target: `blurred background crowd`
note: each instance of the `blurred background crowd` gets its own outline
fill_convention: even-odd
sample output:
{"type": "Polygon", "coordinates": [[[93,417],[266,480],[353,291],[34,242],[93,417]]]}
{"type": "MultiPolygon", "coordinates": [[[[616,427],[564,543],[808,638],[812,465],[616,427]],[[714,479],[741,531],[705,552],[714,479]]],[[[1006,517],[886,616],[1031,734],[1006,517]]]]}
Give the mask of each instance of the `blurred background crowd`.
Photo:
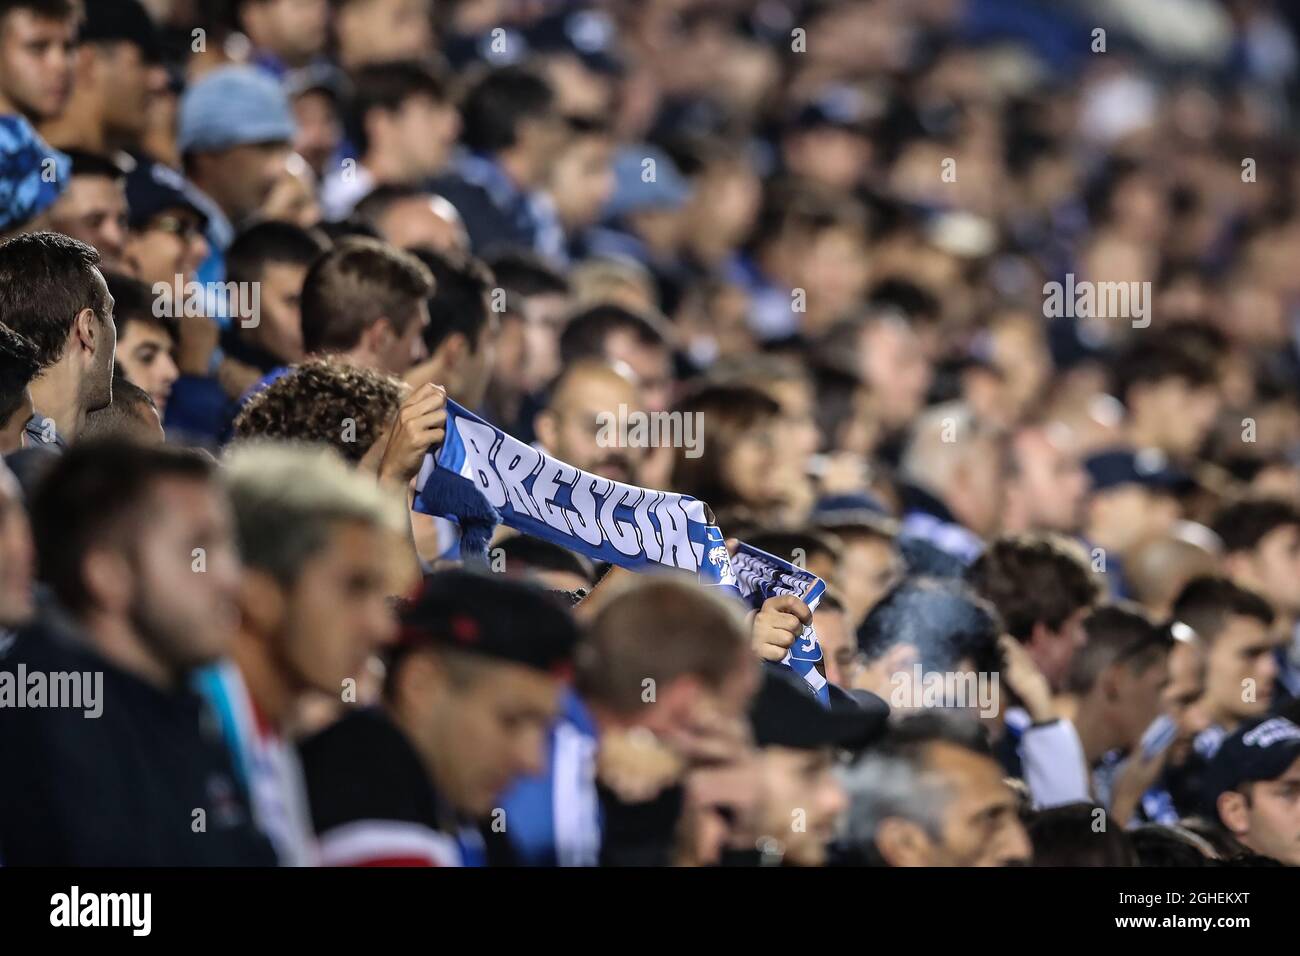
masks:
{"type": "Polygon", "coordinates": [[[9,667],[109,671],[102,722],[46,711],[0,713],[0,760],[32,767],[21,788],[0,783],[0,859],[15,862],[405,862],[1176,865],[1300,860],[1300,268],[1300,147],[1295,138],[1300,8],[1267,0],[90,0],[0,0],[0,449],[7,456],[0,556],[9,667]],[[605,478],[706,500],[724,532],[818,574],[829,586],[815,616],[832,706],[819,707],[781,663],[812,614],[799,600],[775,599],[745,619],[697,586],[600,567],[550,542],[497,531],[488,577],[460,570],[457,526],[410,510],[425,452],[444,438],[448,398],[562,461],[605,478]],[[703,451],[602,440],[598,422],[621,411],[697,416],[703,451]],[[921,699],[916,674],[996,676],[989,700],[921,699]],[[121,792],[88,817],[85,791],[121,792]],[[222,841],[192,837],[192,806],[222,841]]]}

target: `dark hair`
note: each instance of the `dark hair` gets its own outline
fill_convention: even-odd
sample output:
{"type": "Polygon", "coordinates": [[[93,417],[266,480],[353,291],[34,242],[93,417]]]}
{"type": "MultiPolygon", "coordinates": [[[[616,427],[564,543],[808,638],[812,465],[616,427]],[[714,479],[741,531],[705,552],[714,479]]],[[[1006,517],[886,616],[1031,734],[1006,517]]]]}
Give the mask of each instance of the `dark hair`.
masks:
{"type": "Polygon", "coordinates": [[[386,183],[377,186],[365,195],[354,208],[352,216],[358,221],[372,228],[378,233],[378,223],[394,204],[411,200],[429,201],[435,194],[419,185],[394,183],[386,183]]]}
{"type": "Polygon", "coordinates": [[[437,251],[422,248],[412,250],[412,254],[426,266],[434,278],[434,290],[428,301],[431,322],[424,331],[424,340],[430,354],[454,332],[465,336],[471,350],[476,350],[488,318],[488,304],[486,300],[495,281],[491,273],[481,260],[467,254],[454,251],[437,251]]]}
{"type": "Polygon", "coordinates": [[[1226,624],[1229,616],[1246,616],[1257,620],[1270,627],[1274,620],[1274,612],[1266,600],[1254,592],[1241,587],[1224,576],[1202,576],[1193,579],[1186,584],[1175,599],[1172,612],[1174,619],[1187,625],[1207,642],[1212,643],[1226,624]]]}
{"type": "Polygon", "coordinates": [[[899,643],[914,646],[925,670],[956,671],[963,661],[970,661],[976,672],[993,673],[1002,671],[1003,659],[998,643],[1001,627],[995,609],[959,580],[913,577],[898,583],[872,608],[858,628],[856,636],[859,652],[869,661],[877,659],[899,643]]]}
{"type": "Polygon", "coordinates": [[[790,561],[795,559],[791,556],[801,551],[806,561],[815,555],[824,555],[837,562],[842,552],[842,546],[839,540],[832,534],[820,529],[799,530],[801,531],[761,530],[746,534],[745,542],[753,547],[790,561]]]}
{"type": "Polygon", "coordinates": [[[408,99],[423,96],[440,103],[447,101],[447,90],[443,81],[429,64],[416,59],[372,64],[362,67],[355,74],[353,95],[345,126],[348,136],[356,146],[359,156],[364,156],[369,147],[365,120],[372,110],[381,110],[391,113],[399,111],[408,99]]]}
{"type": "MultiPolygon", "coordinates": [[[[671,482],[673,489],[693,496],[707,503],[717,512],[744,505],[725,476],[725,463],[732,450],[748,432],[780,417],[781,409],[777,401],[760,390],[746,386],[704,386],[685,397],[677,410],[685,414],[700,414],[708,429],[707,452],[693,458],[680,454],[674,460],[671,482]]],[[[566,357],[563,361],[568,366],[572,360],[566,357]]]]}
{"type": "Polygon", "coordinates": [[[1040,623],[1057,632],[1071,615],[1095,602],[1101,593],[1100,586],[1076,548],[1065,538],[1048,534],[1003,536],[992,542],[968,570],[965,578],[977,592],[997,608],[1007,632],[1023,643],[1030,639],[1035,625],[1040,623]]]}
{"type": "Polygon", "coordinates": [[[1041,867],[1105,867],[1138,866],[1138,858],[1126,832],[1120,826],[1106,825],[1099,830],[1093,826],[1098,814],[1109,825],[1105,809],[1085,803],[1075,803],[1042,810],[1030,820],[1027,828],[1034,850],[1034,865],[1041,867]]]}
{"type": "Polygon", "coordinates": [[[1225,554],[1254,550],[1262,539],[1276,529],[1288,526],[1300,526],[1300,510],[1286,501],[1278,499],[1255,499],[1238,502],[1230,505],[1218,513],[1213,522],[1213,529],[1222,540],[1225,554]]]}
{"type": "Polygon", "coordinates": [[[433,280],[426,267],[411,255],[379,241],[364,239],[350,239],[341,242],[314,262],[305,277],[301,300],[304,348],[309,353],[323,351],[345,351],[356,346],[364,332],[382,318],[387,318],[397,334],[403,334],[415,317],[418,304],[433,291],[433,280]]]}
{"type": "Polygon", "coordinates": [[[132,322],[141,322],[164,330],[175,343],[179,342],[179,321],[171,315],[157,316],[154,311],[155,297],[150,287],[134,277],[114,272],[104,272],[104,277],[110,293],[114,300],[114,316],[119,342],[132,322]]]}
{"type": "Polygon", "coordinates": [[[868,304],[876,309],[897,309],[907,320],[923,322],[935,321],[941,316],[942,308],[939,299],[932,293],[912,281],[895,277],[885,279],[875,284],[868,294],[868,304]]]}
{"type": "Polygon", "coordinates": [[[1210,867],[1212,862],[1193,841],[1197,837],[1183,828],[1156,824],[1145,824],[1129,831],[1130,841],[1137,856],[1139,865],[1145,867],[1210,867]]]}
{"type": "Polygon", "coordinates": [[[526,120],[543,117],[553,109],[555,96],[550,84],[537,72],[522,66],[506,66],[488,72],[471,87],[462,105],[462,141],[469,150],[490,154],[512,147],[516,143],[520,124],[526,120]]]}
{"type": "Polygon", "coordinates": [[[500,286],[525,297],[546,294],[567,295],[571,289],[566,277],[546,262],[541,256],[525,250],[510,248],[488,255],[485,260],[500,286]]]}
{"type": "Polygon", "coordinates": [[[81,14],[81,5],[74,0],[0,0],[0,21],[12,12],[23,10],[28,11],[39,17],[55,19],[67,19],[81,14]]]}
{"type": "Polygon", "coordinates": [[[288,222],[268,220],[256,224],[238,233],[225,253],[226,279],[232,282],[257,282],[263,278],[267,263],[279,263],[308,267],[330,248],[330,243],[318,233],[288,222]]]}
{"type": "Polygon", "coordinates": [[[22,405],[25,393],[31,382],[38,374],[41,368],[36,347],[20,334],[0,324],[0,427],[4,427],[22,405]]]}
{"type": "Polygon", "coordinates": [[[902,756],[913,754],[912,763],[922,762],[922,751],[931,744],[945,743],[992,758],[993,753],[986,729],[981,722],[941,710],[927,710],[908,714],[892,724],[886,737],[873,749],[881,753],[902,756]]]}
{"type": "Polygon", "coordinates": [[[233,433],[236,439],[262,438],[319,443],[331,446],[348,462],[359,462],[389,425],[400,406],[403,394],[403,383],[377,371],[361,368],[333,359],[323,358],[310,360],[296,366],[249,399],[234,420],[233,433]],[[345,432],[345,423],[350,420],[354,426],[345,432]]]}
{"type": "Polygon", "coordinates": [[[85,243],[51,231],[17,236],[0,243],[0,321],[29,339],[36,348],[42,369],[55,364],[62,356],[77,315],[88,307],[102,320],[106,318],[108,304],[98,272],[100,257],[97,250],[85,243]]]}
{"type": "Polygon", "coordinates": [[[641,345],[653,347],[666,347],[668,337],[663,320],[650,313],[636,311],[611,303],[600,303],[579,311],[569,318],[561,334],[559,343],[562,362],[569,363],[582,358],[606,358],[604,347],[609,336],[616,331],[630,331],[641,345]]]}
{"type": "Polygon", "coordinates": [[[71,172],[72,177],[85,176],[96,176],[110,179],[119,182],[125,182],[126,172],[116,161],[105,155],[75,149],[63,150],[72,161],[71,172]]]}
{"type": "Polygon", "coordinates": [[[78,437],[79,442],[105,440],[122,440],[129,436],[146,409],[157,413],[157,408],[151,396],[141,388],[128,380],[119,368],[115,370],[112,382],[112,402],[87,414],[84,427],[78,437]]]}
{"type": "Polygon", "coordinates": [[[1196,388],[1215,384],[1218,379],[1217,356],[1207,348],[1203,342],[1190,335],[1181,335],[1176,327],[1148,336],[1141,336],[1141,341],[1132,343],[1117,359],[1114,375],[1116,395],[1125,405],[1129,404],[1131,391],[1140,385],[1155,384],[1174,378],[1181,378],[1196,388]]]}
{"type": "Polygon", "coordinates": [[[1135,673],[1141,673],[1173,648],[1174,639],[1168,626],[1156,624],[1137,604],[1113,604],[1096,608],[1083,623],[1087,640],[1072,658],[1066,689],[1080,695],[1087,694],[1093,687],[1103,671],[1114,664],[1124,663],[1135,673]]]}
{"type": "Polygon", "coordinates": [[[507,573],[511,573],[515,567],[571,573],[592,582],[594,577],[593,570],[587,559],[559,545],[528,535],[520,534],[508,537],[497,545],[505,559],[507,573]]]}
{"type": "Polygon", "coordinates": [[[91,599],[83,575],[83,562],[88,550],[115,538],[125,543],[136,537],[137,511],[154,498],[155,484],[166,479],[205,482],[212,480],[215,467],[210,458],[194,451],[166,446],[145,447],[130,444],[88,441],[75,444],[51,467],[36,491],[31,507],[33,532],[40,575],[63,604],[74,613],[86,610],[91,599]]]}

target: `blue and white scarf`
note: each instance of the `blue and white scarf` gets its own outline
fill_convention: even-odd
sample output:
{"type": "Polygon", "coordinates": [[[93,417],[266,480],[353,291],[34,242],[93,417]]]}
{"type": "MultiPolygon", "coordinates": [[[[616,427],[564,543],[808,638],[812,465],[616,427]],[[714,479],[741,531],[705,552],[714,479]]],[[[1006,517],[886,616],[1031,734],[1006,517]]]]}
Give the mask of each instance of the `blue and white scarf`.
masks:
{"type": "MultiPolygon", "coordinates": [[[[723,535],[704,501],[686,495],[637,487],[578,470],[507,434],[448,399],[446,437],[441,447],[427,455],[417,479],[415,511],[458,520],[463,527],[462,555],[485,550],[493,520],[600,561],[635,570],[669,567],[690,571],[704,584],[728,588],[755,608],[774,594],[794,594],[814,609],[826,586],[817,576],[762,551],[743,545],[735,560],[729,556],[723,535]],[[739,563],[743,579],[733,571],[733,559],[739,563]]],[[[829,698],[825,680],[815,667],[822,654],[814,630],[808,627],[785,661],[802,675],[825,703],[829,698]]]]}

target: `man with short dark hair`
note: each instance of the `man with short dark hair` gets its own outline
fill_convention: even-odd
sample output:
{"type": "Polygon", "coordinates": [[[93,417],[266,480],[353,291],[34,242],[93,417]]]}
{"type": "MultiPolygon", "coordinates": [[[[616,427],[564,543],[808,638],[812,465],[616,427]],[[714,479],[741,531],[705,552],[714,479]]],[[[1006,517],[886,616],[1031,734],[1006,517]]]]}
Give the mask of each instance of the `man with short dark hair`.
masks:
{"type": "Polygon", "coordinates": [[[1271,633],[1275,614],[1263,598],[1223,577],[1199,577],[1189,582],[1174,602],[1173,619],[1190,627],[1206,646],[1206,678],[1202,707],[1212,724],[1195,739],[1196,750],[1204,757],[1210,758],[1225,738],[1246,721],[1267,714],[1275,699],[1278,667],[1275,655],[1276,641],[1271,633]]]}
{"type": "Polygon", "coordinates": [[[307,354],[334,353],[355,364],[391,374],[402,375],[428,355],[422,336],[430,321],[427,301],[435,286],[429,271],[417,258],[379,241],[364,239],[348,239],[317,260],[305,274],[301,302],[304,350],[307,354]]]}
{"type": "Polygon", "coordinates": [[[1218,388],[1218,356],[1206,349],[1203,343],[1185,327],[1174,326],[1161,332],[1146,333],[1135,337],[1115,366],[1116,394],[1128,410],[1127,432],[1130,443],[1137,450],[1156,449],[1176,462],[1186,462],[1197,454],[1212,429],[1222,401],[1218,388]]]}
{"type": "Polygon", "coordinates": [[[358,157],[331,174],[322,186],[322,201],[327,217],[340,220],[352,212],[360,199],[379,186],[415,186],[444,170],[461,124],[442,77],[423,61],[401,61],[369,65],[357,71],[347,130],[358,157]]]}
{"type": "Polygon", "coordinates": [[[1153,782],[1162,768],[1168,750],[1158,752],[1161,759],[1151,762],[1158,754],[1142,752],[1139,745],[1162,711],[1163,696],[1170,682],[1169,657],[1175,642],[1168,626],[1159,626],[1134,605],[1108,605],[1095,609],[1084,622],[1085,643],[1073,658],[1065,687],[1078,701],[1072,723],[1077,731],[1092,774],[1094,797],[1126,826],[1147,786],[1122,784],[1124,772],[1142,765],[1142,778],[1153,782]]]}
{"type": "Polygon", "coordinates": [[[222,345],[225,354],[255,368],[264,374],[279,366],[301,361],[304,357],[301,304],[304,280],[311,265],[331,247],[317,232],[282,221],[264,221],[240,232],[226,252],[227,281],[239,283],[257,283],[260,309],[257,324],[232,323],[223,334],[222,345]]]}
{"type": "Polygon", "coordinates": [[[67,152],[72,161],[72,174],[65,190],[48,213],[48,228],[91,245],[100,255],[104,268],[118,270],[124,268],[123,256],[127,237],[128,218],[124,171],[112,160],[104,156],[74,150],[67,152]]]}
{"type": "Polygon", "coordinates": [[[484,840],[526,825],[501,797],[517,777],[543,768],[547,729],[558,713],[579,630],[554,596],[522,582],[457,570],[431,575],[402,615],[402,641],[390,655],[385,680],[385,709],[358,709],[300,746],[323,865],[481,866],[490,859],[484,840]]]}
{"type": "Polygon", "coordinates": [[[26,425],[34,411],[29,385],[41,370],[36,346],[6,326],[0,325],[0,456],[23,448],[26,425]]]}
{"type": "Polygon", "coordinates": [[[432,25],[432,0],[334,0],[334,32],[337,42],[337,61],[343,69],[351,72],[370,64],[396,61],[426,55],[435,43],[432,25]]]}
{"type": "Polygon", "coordinates": [[[387,184],[378,186],[359,201],[353,218],[371,227],[386,241],[400,248],[410,250],[425,248],[441,252],[467,253],[469,241],[460,213],[448,200],[420,186],[387,184]]]}
{"type": "Polygon", "coordinates": [[[135,155],[141,154],[154,97],[167,81],[161,64],[162,46],[157,27],[141,0],[93,0],[83,4],[85,15],[74,60],[75,77],[68,105],[58,118],[43,125],[42,132],[55,146],[107,155],[120,150],[135,155]]]}
{"type": "Polygon", "coordinates": [[[59,606],[20,634],[0,659],[5,670],[68,674],[73,680],[65,706],[11,709],[0,723],[0,749],[7,765],[22,771],[0,775],[0,849],[7,865],[266,865],[274,861],[268,845],[252,824],[247,803],[222,743],[189,684],[194,671],[228,653],[234,633],[239,566],[228,502],[218,486],[210,459],[193,452],[116,443],[88,443],[72,448],[51,467],[31,505],[41,579],[50,586],[59,606]]]}
{"type": "Polygon", "coordinates": [[[323,53],[327,42],[330,22],[330,0],[238,0],[233,4],[236,20],[253,47],[253,62],[278,78],[289,69],[306,66],[323,53]]]}
{"type": "Polygon", "coordinates": [[[165,443],[165,436],[158,410],[149,394],[118,373],[113,379],[114,399],[107,407],[88,413],[82,441],[103,440],[132,442],[148,445],[156,445],[165,443]]]}
{"type": "Polygon", "coordinates": [[[542,76],[522,66],[506,66],[488,72],[471,87],[462,104],[462,141],[468,153],[456,162],[454,173],[433,179],[429,187],[456,206],[468,228],[473,252],[483,256],[491,247],[515,245],[538,252],[559,263],[565,262],[564,234],[549,196],[543,192],[567,130],[555,107],[555,92],[542,76]]]}
{"type": "Polygon", "coordinates": [[[428,268],[434,279],[434,290],[428,301],[430,320],[422,335],[429,358],[411,370],[405,379],[414,386],[431,383],[444,386],[449,397],[472,410],[480,407],[491,378],[499,320],[492,302],[493,276],[481,261],[468,255],[417,250],[413,254],[428,268]]]}
{"type": "Polygon", "coordinates": [[[1223,544],[1222,566],[1225,573],[1236,583],[1259,594],[1269,601],[1276,615],[1275,630],[1279,643],[1279,682],[1290,698],[1300,697],[1300,509],[1281,499],[1250,499],[1228,506],[1216,517],[1213,526],[1223,544]]]}
{"type": "Polygon", "coordinates": [[[560,359],[565,366],[581,358],[599,358],[611,363],[623,362],[636,374],[645,410],[652,412],[665,410],[671,402],[672,371],[668,329],[662,317],[631,310],[615,304],[602,303],[580,311],[569,318],[560,337],[560,359]]]}
{"type": "Polygon", "coordinates": [[[75,52],[81,5],[74,0],[3,0],[0,4],[0,114],[20,114],[36,125],[58,117],[66,107],[73,85],[75,52]]]}
{"type": "Polygon", "coordinates": [[[0,313],[5,324],[35,344],[42,371],[30,386],[36,411],[27,425],[28,440],[61,448],[76,440],[88,412],[105,407],[112,399],[111,385],[116,339],[112,298],[99,268],[99,254],[83,243],[55,233],[43,232],[16,237],[0,244],[0,313]]]}
{"type": "Polygon", "coordinates": [[[1063,537],[1048,534],[1004,536],[994,541],[967,571],[966,580],[999,611],[1006,632],[1026,647],[1030,656],[1058,694],[1064,688],[1073,657],[1086,640],[1083,622],[1102,592],[1078,547],[1063,537]]]}
{"type": "Polygon", "coordinates": [[[154,295],[148,286],[126,275],[108,273],[105,278],[114,301],[114,312],[118,335],[116,362],[126,380],[144,390],[160,417],[164,414],[174,385],[180,375],[174,356],[178,345],[179,333],[177,321],[169,316],[156,316],[154,310],[154,295]]]}

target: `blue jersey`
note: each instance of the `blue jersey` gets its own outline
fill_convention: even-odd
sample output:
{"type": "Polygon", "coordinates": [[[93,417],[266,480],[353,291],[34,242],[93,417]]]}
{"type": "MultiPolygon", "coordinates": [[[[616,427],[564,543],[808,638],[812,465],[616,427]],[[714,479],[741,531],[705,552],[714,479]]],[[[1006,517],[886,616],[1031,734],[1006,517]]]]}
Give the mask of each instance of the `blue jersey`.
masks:
{"type": "Polygon", "coordinates": [[[561,715],[551,730],[545,768],[541,774],[517,780],[502,798],[506,824],[505,831],[520,862],[532,866],[593,866],[598,863],[601,841],[602,823],[596,787],[595,763],[598,744],[596,725],[589,711],[574,691],[570,689],[566,692],[561,715]]]}

